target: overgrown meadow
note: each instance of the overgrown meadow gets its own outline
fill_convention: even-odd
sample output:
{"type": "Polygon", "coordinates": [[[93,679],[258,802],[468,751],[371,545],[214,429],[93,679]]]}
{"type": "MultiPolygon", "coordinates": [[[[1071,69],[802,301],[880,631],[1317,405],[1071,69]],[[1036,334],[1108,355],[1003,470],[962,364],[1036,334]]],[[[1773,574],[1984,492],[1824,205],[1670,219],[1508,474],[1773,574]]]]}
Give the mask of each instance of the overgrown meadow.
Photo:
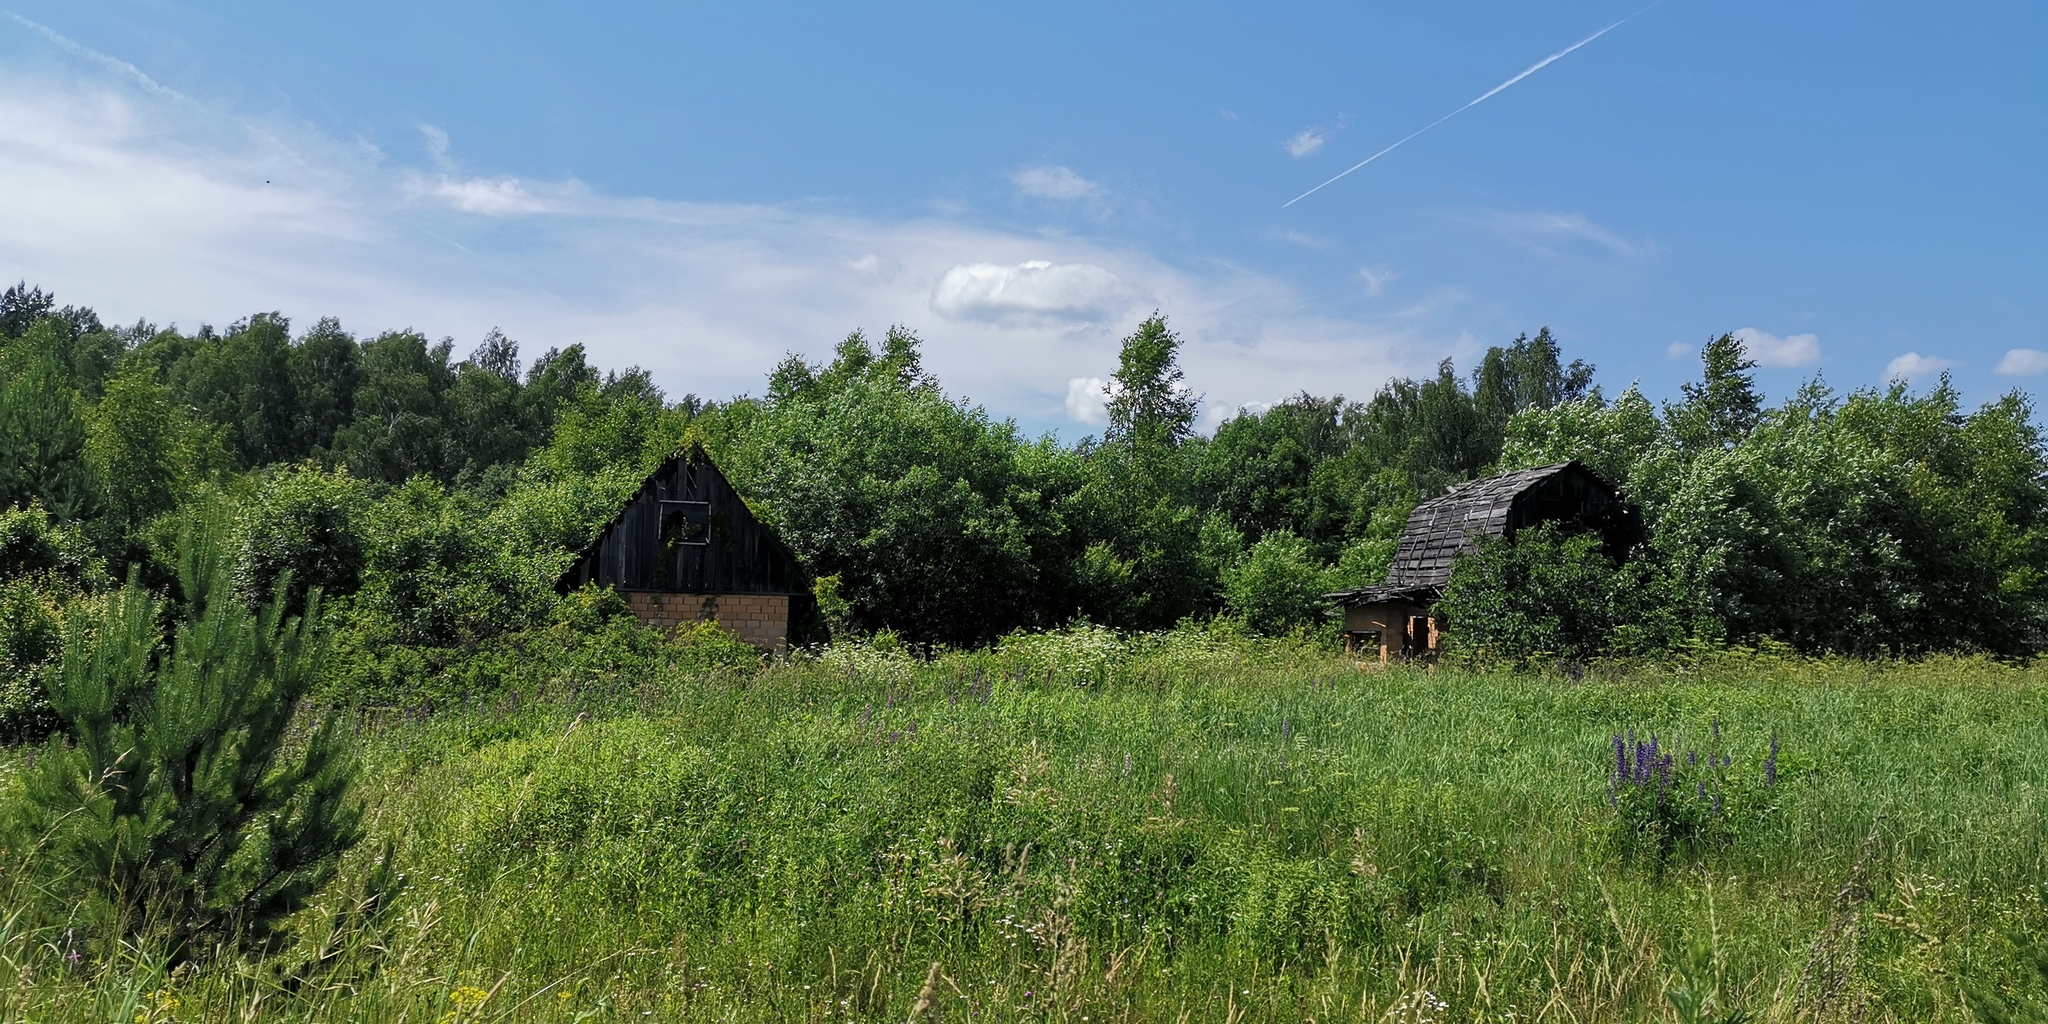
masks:
{"type": "MultiPolygon", "coordinates": [[[[97,942],[38,887],[33,836],[4,852],[0,1017],[25,1021],[1126,1020],[1249,1021],[2020,1020],[2043,999],[2048,884],[2048,689],[2036,671],[1973,659],[1877,664],[1716,653],[1666,667],[1598,668],[1581,676],[1361,667],[1296,642],[1249,639],[1224,628],[1135,635],[1083,628],[1009,638],[991,650],[917,658],[887,642],[837,646],[764,667],[711,633],[688,634],[625,669],[597,658],[532,666],[522,685],[487,696],[351,711],[369,837],[275,955],[202,957],[175,967],[153,949],[97,942]],[[364,885],[388,845],[403,884],[364,885]]],[[[10,751],[0,787],[19,786],[27,749],[10,751]]]]}

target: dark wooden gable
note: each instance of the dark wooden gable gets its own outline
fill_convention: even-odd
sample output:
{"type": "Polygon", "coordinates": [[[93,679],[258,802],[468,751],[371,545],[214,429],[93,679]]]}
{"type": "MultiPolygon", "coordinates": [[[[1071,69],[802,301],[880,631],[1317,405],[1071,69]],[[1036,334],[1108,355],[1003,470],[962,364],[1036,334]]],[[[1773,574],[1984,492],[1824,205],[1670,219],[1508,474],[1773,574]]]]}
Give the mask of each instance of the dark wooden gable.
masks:
{"type": "Polygon", "coordinates": [[[693,445],[658,468],[557,582],[557,590],[565,593],[590,583],[631,591],[722,594],[729,593],[797,594],[807,592],[801,567],[770,530],[758,521],[700,445],[693,445]]]}
{"type": "Polygon", "coordinates": [[[1519,530],[1544,522],[1560,522],[1599,532],[1611,555],[1618,557],[1641,539],[1640,517],[1623,500],[1617,489],[1584,465],[1575,461],[1505,473],[1461,485],[1414,508],[1398,544],[1385,584],[1333,596],[1354,603],[1393,599],[1428,601],[1448,582],[1455,558],[1487,537],[1512,539],[1519,530]]]}

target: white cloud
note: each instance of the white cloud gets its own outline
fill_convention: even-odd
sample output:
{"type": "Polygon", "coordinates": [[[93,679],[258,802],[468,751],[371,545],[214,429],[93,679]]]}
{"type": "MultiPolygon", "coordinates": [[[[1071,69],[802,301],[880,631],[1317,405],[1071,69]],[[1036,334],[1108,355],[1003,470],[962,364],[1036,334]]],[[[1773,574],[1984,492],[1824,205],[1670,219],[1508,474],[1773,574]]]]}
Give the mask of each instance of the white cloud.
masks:
{"type": "Polygon", "coordinates": [[[1108,397],[1104,380],[1097,377],[1076,377],[1069,379],[1065,404],[1068,417],[1075,422],[1091,425],[1105,425],[1108,421],[1107,407],[1108,397]]]}
{"type": "Polygon", "coordinates": [[[1694,347],[1688,344],[1673,342],[1666,347],[1666,353],[1667,359],[1676,360],[1684,358],[1694,352],[1694,347]]]}
{"type": "Polygon", "coordinates": [[[2027,376],[2048,372],[2048,352],[2031,349],[2014,349],[2007,351],[1996,367],[1995,373],[2005,376],[2027,376]]]}
{"type": "Polygon", "coordinates": [[[1061,200],[1074,200],[1094,196],[1101,190],[1099,185],[1084,178],[1066,166],[1047,166],[1021,169],[1012,176],[1013,184],[1025,195],[1041,198],[1061,200]]]}
{"type": "Polygon", "coordinates": [[[1203,402],[1194,427],[1199,433],[1212,434],[1225,423],[1241,415],[1259,416],[1270,410],[1277,403],[1266,401],[1248,401],[1235,404],[1203,402]]]}
{"type": "Polygon", "coordinates": [[[1734,337],[1741,342],[1747,355],[1761,366],[1772,367],[1797,367],[1811,365],[1819,360],[1821,352],[1817,336],[1810,333],[1779,337],[1752,327],[1745,327],[1732,332],[1734,337]]]}
{"type": "Polygon", "coordinates": [[[1367,296],[1378,296],[1383,292],[1385,285],[1400,277],[1399,273],[1382,268],[1361,268],[1358,274],[1366,282],[1367,296]]]}
{"type": "Polygon", "coordinates": [[[1886,366],[1886,378],[1891,379],[1912,381],[1941,372],[1950,366],[1949,361],[1936,357],[1924,356],[1916,352],[1908,352],[1891,360],[1886,366]]]}
{"type": "Polygon", "coordinates": [[[437,168],[445,173],[455,170],[454,162],[450,154],[450,137],[446,131],[434,125],[423,123],[417,126],[425,139],[431,160],[437,168]]]}
{"type": "Polygon", "coordinates": [[[1479,223],[1504,239],[1550,256],[1562,256],[1575,247],[1591,246],[1628,261],[1647,261],[1661,255],[1662,250],[1652,242],[1632,240],[1577,213],[1488,211],[1459,217],[1479,223]]]}
{"type": "Polygon", "coordinates": [[[1424,373],[1444,351],[1470,352],[1472,340],[1434,330],[1429,319],[1392,314],[1372,322],[1311,315],[1288,284],[1218,259],[1172,264],[1135,247],[990,229],[937,213],[909,219],[868,218],[818,207],[698,203],[600,194],[574,181],[548,182],[442,169],[432,132],[420,167],[284,119],[252,126],[243,116],[154,90],[94,62],[79,79],[40,77],[0,67],[0,279],[28,279],[115,322],[144,318],[189,329],[274,308],[302,325],[331,314],[360,334],[407,327],[469,344],[497,324],[529,351],[582,342],[600,366],[644,365],[665,388],[718,397],[756,391],[777,360],[791,350],[820,359],[852,328],[921,327],[927,364],[951,391],[1037,428],[1067,421],[1072,376],[1109,377],[1120,341],[1152,307],[1164,310],[1185,340],[1181,360],[1194,389],[1220,393],[1217,406],[1303,390],[1368,395],[1391,375],[1424,373]]]}
{"type": "Polygon", "coordinates": [[[1289,154],[1297,159],[1309,156],[1321,149],[1327,140],[1326,132],[1314,127],[1304,129],[1287,139],[1283,145],[1289,154]]]}
{"type": "Polygon", "coordinates": [[[550,205],[529,192],[521,182],[511,177],[492,179],[478,178],[463,180],[444,177],[432,182],[418,181],[411,188],[414,194],[434,198],[459,211],[490,216],[504,216],[549,212],[550,205]]]}
{"type": "Polygon", "coordinates": [[[1055,263],[1044,260],[1029,260],[1012,266],[981,262],[957,265],[946,271],[937,284],[931,303],[932,310],[949,319],[978,321],[1004,325],[1040,325],[1050,323],[1096,323],[1111,318],[1131,304],[1132,296],[1123,281],[1110,271],[1094,263],[1055,263]]]}

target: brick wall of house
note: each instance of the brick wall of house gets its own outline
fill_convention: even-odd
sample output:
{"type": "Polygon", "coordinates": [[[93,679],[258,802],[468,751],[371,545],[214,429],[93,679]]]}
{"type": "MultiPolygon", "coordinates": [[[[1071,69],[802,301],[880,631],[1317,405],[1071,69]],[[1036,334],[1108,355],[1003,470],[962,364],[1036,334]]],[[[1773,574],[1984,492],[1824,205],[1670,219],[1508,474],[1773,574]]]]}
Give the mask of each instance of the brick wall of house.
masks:
{"type": "Polygon", "coordinates": [[[679,626],[712,620],[722,628],[765,650],[780,650],[786,645],[790,616],[790,597],[778,594],[690,594],[642,591],[622,592],[632,612],[641,621],[664,631],[672,631],[679,626]]]}

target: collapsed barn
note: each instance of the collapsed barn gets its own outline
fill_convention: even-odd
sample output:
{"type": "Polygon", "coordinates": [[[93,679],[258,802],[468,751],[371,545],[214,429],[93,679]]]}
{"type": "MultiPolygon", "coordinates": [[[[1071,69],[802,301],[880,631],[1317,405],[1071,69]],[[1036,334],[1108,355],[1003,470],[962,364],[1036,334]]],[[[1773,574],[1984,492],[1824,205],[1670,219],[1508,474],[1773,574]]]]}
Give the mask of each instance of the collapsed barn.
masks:
{"type": "Polygon", "coordinates": [[[1385,583],[1326,595],[1342,609],[1346,652],[1381,659],[1433,657],[1440,649],[1446,623],[1432,611],[1449,580],[1455,558],[1490,537],[1512,541],[1518,531],[1547,521],[1598,533],[1609,556],[1619,558],[1644,538],[1640,514],[1626,502],[1617,488],[1581,463],[1574,461],[1505,473],[1460,485],[1414,509],[1398,542],[1385,583]]]}
{"type": "Polygon", "coordinates": [[[809,596],[803,569],[770,528],[758,520],[700,444],[692,444],[660,466],[556,582],[557,591],[564,594],[590,584],[616,589],[639,620],[666,631],[690,623],[713,621],[763,650],[779,650],[789,643],[809,596]]]}

